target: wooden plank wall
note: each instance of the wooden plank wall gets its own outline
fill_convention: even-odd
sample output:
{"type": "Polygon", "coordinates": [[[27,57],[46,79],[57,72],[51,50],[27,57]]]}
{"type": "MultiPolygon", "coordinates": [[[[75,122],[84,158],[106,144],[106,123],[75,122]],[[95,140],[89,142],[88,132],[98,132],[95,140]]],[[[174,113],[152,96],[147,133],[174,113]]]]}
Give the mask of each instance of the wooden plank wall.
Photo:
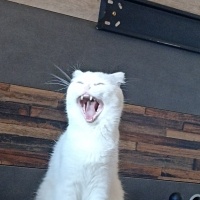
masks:
{"type": "MultiPolygon", "coordinates": [[[[120,143],[120,172],[123,176],[132,177],[137,177],[188,182],[200,183],[200,116],[180,113],[126,104],[124,110],[120,127],[121,136],[120,143]]],[[[1,83],[0,86],[0,165],[9,165],[42,168],[46,168],[53,145],[66,126],[64,99],[64,94],[56,92],[42,90],[1,83]]]]}
{"type": "MultiPolygon", "coordinates": [[[[100,0],[81,0],[83,1],[75,0],[65,0],[67,1],[59,0],[8,0],[13,2],[22,4],[30,6],[63,14],[91,21],[96,22],[98,21],[98,17],[100,5],[100,0]]],[[[188,12],[195,14],[200,15],[200,4],[199,0],[148,0],[155,3],[156,3],[174,8],[188,12]]]]}

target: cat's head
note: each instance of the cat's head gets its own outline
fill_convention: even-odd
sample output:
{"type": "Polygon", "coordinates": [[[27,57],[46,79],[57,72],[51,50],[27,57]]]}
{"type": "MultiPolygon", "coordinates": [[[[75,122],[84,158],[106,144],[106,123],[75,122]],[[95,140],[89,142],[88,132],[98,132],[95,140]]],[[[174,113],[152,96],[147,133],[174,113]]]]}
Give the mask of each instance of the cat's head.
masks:
{"type": "Polygon", "coordinates": [[[119,72],[111,74],[108,74],[100,72],[92,72],[88,71],[84,72],[77,70],[73,73],[72,79],[67,91],[67,112],[69,120],[75,120],[79,123],[95,124],[100,122],[103,120],[119,120],[123,106],[123,102],[124,100],[121,88],[120,87],[121,84],[124,83],[124,72],[119,72]]]}

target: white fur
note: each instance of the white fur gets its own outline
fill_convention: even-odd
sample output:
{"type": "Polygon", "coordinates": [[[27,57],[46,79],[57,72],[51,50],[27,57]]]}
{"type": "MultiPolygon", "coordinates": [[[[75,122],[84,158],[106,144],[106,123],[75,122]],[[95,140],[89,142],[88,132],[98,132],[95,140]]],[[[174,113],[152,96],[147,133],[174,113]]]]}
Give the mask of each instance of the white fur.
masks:
{"type": "Polygon", "coordinates": [[[124,82],[124,73],[120,72],[112,74],[107,74],[99,72],[81,72],[80,70],[76,70],[73,74],[73,78],[68,88],[66,97],[67,105],[67,112],[69,124],[66,131],[63,133],[55,146],[54,151],[51,157],[48,170],[37,192],[36,200],[124,200],[124,193],[118,175],[118,149],[119,133],[118,129],[123,105],[123,95],[119,85],[124,82]],[[90,123],[86,122],[77,104],[77,98],[86,92],[103,101],[104,105],[103,111],[94,122],[90,123]]]}

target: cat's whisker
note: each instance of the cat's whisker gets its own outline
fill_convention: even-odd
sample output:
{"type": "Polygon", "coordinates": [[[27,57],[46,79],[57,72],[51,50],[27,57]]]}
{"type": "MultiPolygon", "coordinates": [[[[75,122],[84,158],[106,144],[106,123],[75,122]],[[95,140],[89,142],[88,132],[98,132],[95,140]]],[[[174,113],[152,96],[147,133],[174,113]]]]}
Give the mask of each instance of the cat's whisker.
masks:
{"type": "Polygon", "coordinates": [[[75,65],[71,65],[69,66],[73,71],[78,70],[80,70],[81,65],[82,64],[78,63],[75,65]]]}
{"type": "Polygon", "coordinates": [[[49,83],[56,83],[54,82],[65,84],[65,85],[67,84],[63,83],[64,82],[58,79],[53,79],[49,81],[46,82],[49,83]]]}
{"type": "Polygon", "coordinates": [[[58,66],[54,64],[54,66],[67,78],[70,82],[71,80],[70,76],[59,67],[58,66]]]}
{"type": "Polygon", "coordinates": [[[60,91],[68,89],[66,88],[68,87],[64,87],[62,88],[54,91],[60,92],[58,91],[60,91]]]}
{"type": "Polygon", "coordinates": [[[59,80],[63,83],[68,86],[70,83],[66,80],[54,74],[51,74],[53,77],[59,80]]]}
{"type": "Polygon", "coordinates": [[[67,85],[61,82],[53,81],[49,81],[51,82],[47,82],[44,84],[48,84],[51,85],[49,84],[54,85],[58,85],[65,86],[67,89],[67,85]]]}

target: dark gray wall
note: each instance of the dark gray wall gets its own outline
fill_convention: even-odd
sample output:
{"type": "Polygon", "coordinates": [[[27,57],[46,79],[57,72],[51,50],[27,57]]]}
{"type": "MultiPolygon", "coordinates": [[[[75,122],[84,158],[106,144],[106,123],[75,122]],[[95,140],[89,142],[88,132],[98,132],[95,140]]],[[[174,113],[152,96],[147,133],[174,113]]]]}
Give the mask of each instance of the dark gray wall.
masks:
{"type": "MultiPolygon", "coordinates": [[[[184,200],[189,200],[192,195],[196,194],[200,194],[200,186],[196,184],[179,183],[167,181],[160,181],[144,179],[137,179],[127,178],[123,177],[122,180],[124,188],[126,192],[126,200],[167,200],[172,193],[176,192],[180,192],[184,200]]],[[[44,176],[45,170],[39,169],[24,168],[16,167],[0,166],[0,199],[5,200],[32,200],[39,185],[43,176],[44,176]]],[[[178,200],[177,198],[173,200],[178,200]]]]}
{"type": "Polygon", "coordinates": [[[127,82],[125,89],[126,102],[144,106],[153,107],[187,113],[200,114],[199,98],[200,96],[200,54],[190,52],[162,45],[111,33],[95,30],[95,23],[63,15],[50,12],[5,1],[0,1],[0,82],[4,82],[21,85],[54,90],[59,88],[43,84],[51,79],[50,73],[60,75],[54,64],[69,72],[70,66],[80,64],[87,67],[80,67],[84,70],[88,69],[106,71],[110,72],[120,70],[126,72],[127,82]]]}

